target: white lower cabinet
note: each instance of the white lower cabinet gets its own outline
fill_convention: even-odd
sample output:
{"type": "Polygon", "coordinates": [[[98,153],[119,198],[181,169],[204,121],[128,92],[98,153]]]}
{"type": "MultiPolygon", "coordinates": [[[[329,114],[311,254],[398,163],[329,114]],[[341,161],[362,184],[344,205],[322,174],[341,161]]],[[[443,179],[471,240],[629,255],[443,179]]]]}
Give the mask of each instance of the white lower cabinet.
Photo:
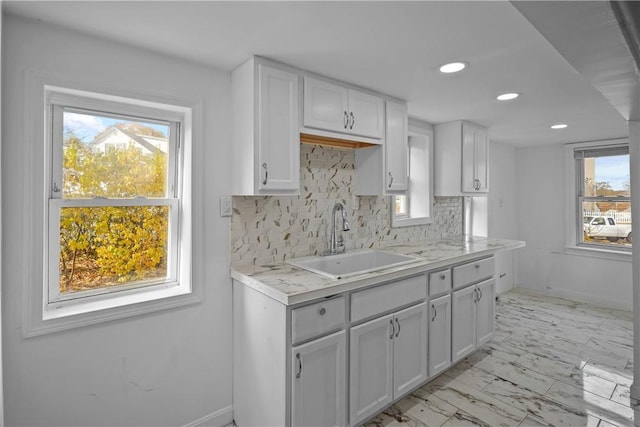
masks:
{"type": "Polygon", "coordinates": [[[335,426],[358,425],[443,371],[491,339],[494,333],[495,287],[491,258],[484,258],[430,272],[421,273],[294,305],[286,305],[251,287],[233,280],[233,355],[233,400],[234,420],[237,426],[335,426]]]}
{"type": "Polygon", "coordinates": [[[495,300],[494,295],[495,283],[494,278],[486,281],[452,292],[452,362],[454,363],[471,353],[479,346],[490,340],[494,331],[494,324],[495,300]]]}
{"type": "Polygon", "coordinates": [[[366,419],[391,402],[427,380],[427,309],[425,302],[400,311],[381,317],[351,328],[350,343],[350,424],[354,425],[366,419]]]}
{"type": "Polygon", "coordinates": [[[293,348],[291,353],[292,383],[291,388],[292,426],[342,426],[346,424],[346,331],[336,333],[293,348]]]}
{"type": "Polygon", "coordinates": [[[433,377],[445,370],[451,365],[451,295],[448,294],[430,301],[429,306],[430,311],[429,316],[430,321],[429,326],[428,357],[429,367],[429,377],[433,377]]]}

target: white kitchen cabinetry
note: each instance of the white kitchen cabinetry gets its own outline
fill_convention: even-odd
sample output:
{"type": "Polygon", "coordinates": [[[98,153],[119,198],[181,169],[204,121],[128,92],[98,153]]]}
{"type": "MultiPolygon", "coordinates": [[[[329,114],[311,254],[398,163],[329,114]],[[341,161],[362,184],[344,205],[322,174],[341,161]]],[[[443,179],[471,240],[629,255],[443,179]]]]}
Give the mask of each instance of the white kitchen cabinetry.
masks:
{"type": "Polygon", "coordinates": [[[294,347],[291,354],[292,366],[292,385],[291,389],[292,411],[292,426],[341,426],[346,425],[346,331],[340,332],[294,347]]]}
{"type": "Polygon", "coordinates": [[[232,194],[245,195],[256,195],[299,194],[299,186],[299,74],[295,69],[260,58],[252,58],[232,72],[233,157],[232,178],[232,194]]]}
{"type": "Polygon", "coordinates": [[[426,302],[376,319],[351,329],[350,368],[350,424],[355,425],[369,417],[394,400],[407,393],[427,379],[427,315],[426,302]]]}
{"type": "Polygon", "coordinates": [[[489,175],[489,143],[486,129],[477,125],[467,122],[457,121],[435,125],[434,129],[435,157],[435,187],[434,191],[436,196],[480,195],[488,193],[489,189],[488,179],[489,175]]]}
{"type": "Polygon", "coordinates": [[[495,279],[490,279],[483,282],[452,292],[452,362],[455,363],[472,352],[479,346],[487,342],[493,337],[494,329],[495,295],[494,297],[495,279]]]}
{"type": "MultiPolygon", "coordinates": [[[[383,98],[309,76],[304,76],[304,100],[303,123],[306,132],[315,134],[319,131],[326,131],[375,139],[382,139],[384,129],[384,103],[383,98]]],[[[323,136],[332,136],[324,134],[319,133],[323,136]]]]}
{"type": "Polygon", "coordinates": [[[403,275],[384,283],[372,283],[336,294],[290,305],[234,277],[233,288],[233,384],[234,420],[238,426],[327,426],[358,425],[443,371],[492,338],[494,329],[494,257],[486,256],[462,264],[440,265],[438,269],[403,275]]]}
{"type": "Polygon", "coordinates": [[[448,294],[441,297],[431,300],[429,304],[429,318],[430,320],[429,327],[428,359],[429,363],[429,377],[433,377],[448,368],[451,364],[451,295],[448,294]]]}
{"type": "Polygon", "coordinates": [[[381,196],[402,194],[407,192],[409,183],[408,156],[408,112],[406,103],[386,99],[385,106],[385,134],[384,147],[374,146],[355,149],[355,166],[354,193],[361,196],[374,195],[381,196]]]}
{"type": "Polygon", "coordinates": [[[406,192],[408,188],[408,115],[406,103],[386,101],[386,127],[385,150],[385,190],[388,192],[406,192]]]}

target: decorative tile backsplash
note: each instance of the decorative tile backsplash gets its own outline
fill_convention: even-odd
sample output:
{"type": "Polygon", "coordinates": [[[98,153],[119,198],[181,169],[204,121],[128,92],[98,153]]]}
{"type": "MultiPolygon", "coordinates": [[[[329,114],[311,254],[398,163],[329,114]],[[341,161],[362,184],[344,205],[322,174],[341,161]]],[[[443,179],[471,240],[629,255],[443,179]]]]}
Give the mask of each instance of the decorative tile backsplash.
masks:
{"type": "Polygon", "coordinates": [[[349,232],[341,232],[347,249],[364,248],[378,248],[415,241],[447,237],[462,234],[462,197],[436,197],[435,202],[433,223],[419,226],[392,228],[390,220],[390,197],[356,196],[352,194],[355,155],[353,150],[301,144],[300,196],[234,196],[231,226],[231,261],[233,266],[270,264],[281,262],[287,259],[324,253],[329,247],[332,208],[337,201],[346,207],[351,228],[349,232]]]}

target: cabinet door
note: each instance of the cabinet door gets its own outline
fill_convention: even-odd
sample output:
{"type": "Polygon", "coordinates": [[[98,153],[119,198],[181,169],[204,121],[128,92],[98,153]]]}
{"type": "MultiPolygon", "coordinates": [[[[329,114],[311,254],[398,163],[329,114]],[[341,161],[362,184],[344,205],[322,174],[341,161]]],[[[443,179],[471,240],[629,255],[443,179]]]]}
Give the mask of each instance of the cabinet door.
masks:
{"type": "Polygon", "coordinates": [[[349,132],[357,135],[379,139],[383,137],[384,123],[384,102],[382,98],[353,90],[348,90],[349,116],[349,132]]]}
{"type": "Polygon", "coordinates": [[[475,171],[478,186],[476,192],[481,193],[485,193],[489,191],[489,143],[486,130],[482,129],[476,129],[475,136],[475,143],[476,147],[475,152],[475,171]]]}
{"type": "Polygon", "coordinates": [[[447,294],[430,302],[429,309],[430,307],[429,317],[430,321],[429,330],[429,343],[428,347],[429,353],[429,376],[433,377],[448,368],[451,364],[451,295],[447,294]]]}
{"type": "Polygon", "coordinates": [[[452,362],[454,363],[461,359],[473,351],[476,347],[476,301],[477,295],[475,286],[471,286],[452,293],[452,362]]]}
{"type": "Polygon", "coordinates": [[[348,100],[348,90],[343,87],[310,77],[304,77],[304,126],[314,128],[339,132],[349,132],[350,122],[348,100]]]}
{"type": "Polygon", "coordinates": [[[310,342],[292,349],[291,367],[292,379],[291,405],[293,426],[342,426],[346,424],[346,332],[342,331],[310,342]]]}
{"type": "Polygon", "coordinates": [[[259,64],[258,134],[258,157],[257,168],[258,190],[263,192],[292,190],[297,191],[299,187],[299,134],[298,75],[259,64]]]}
{"type": "Polygon", "coordinates": [[[350,332],[350,424],[354,425],[372,415],[392,401],[393,397],[393,341],[395,330],[392,314],[352,328],[350,332]]]}
{"type": "Polygon", "coordinates": [[[385,191],[394,192],[403,192],[408,190],[408,132],[407,109],[405,104],[386,101],[386,127],[385,150],[385,191]]]}
{"type": "Polygon", "coordinates": [[[394,321],[395,325],[393,362],[394,366],[394,399],[398,398],[424,382],[427,378],[427,307],[426,302],[395,313],[394,321]]]}
{"type": "Polygon", "coordinates": [[[476,165],[476,128],[468,124],[464,123],[462,125],[462,191],[464,192],[475,193],[477,188],[476,165]]]}
{"type": "Polygon", "coordinates": [[[481,283],[477,285],[478,293],[478,300],[476,304],[477,308],[477,346],[480,346],[491,340],[494,334],[495,304],[495,280],[493,279],[481,283]]]}

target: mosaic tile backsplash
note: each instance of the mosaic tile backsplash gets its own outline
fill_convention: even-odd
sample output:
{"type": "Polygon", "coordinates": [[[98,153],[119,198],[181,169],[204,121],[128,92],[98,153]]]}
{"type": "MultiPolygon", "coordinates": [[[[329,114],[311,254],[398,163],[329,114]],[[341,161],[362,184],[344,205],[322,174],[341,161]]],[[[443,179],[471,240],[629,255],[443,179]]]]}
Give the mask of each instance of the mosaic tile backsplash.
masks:
{"type": "Polygon", "coordinates": [[[355,156],[353,150],[301,144],[300,196],[234,196],[231,226],[231,261],[233,266],[262,265],[282,262],[288,259],[319,254],[327,251],[329,246],[332,208],[337,201],[346,207],[351,231],[341,232],[347,249],[378,248],[415,241],[442,238],[462,234],[462,197],[436,197],[432,224],[395,228],[391,228],[390,197],[356,196],[352,194],[355,156]]]}

